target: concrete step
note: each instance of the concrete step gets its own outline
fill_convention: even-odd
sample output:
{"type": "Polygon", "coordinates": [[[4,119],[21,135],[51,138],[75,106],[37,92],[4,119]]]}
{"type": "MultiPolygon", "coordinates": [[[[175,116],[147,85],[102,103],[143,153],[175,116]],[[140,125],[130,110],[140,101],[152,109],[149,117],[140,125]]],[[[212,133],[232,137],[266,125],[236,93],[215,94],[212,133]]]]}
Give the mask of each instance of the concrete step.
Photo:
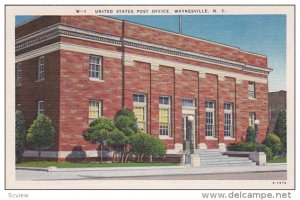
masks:
{"type": "Polygon", "coordinates": [[[203,164],[231,164],[236,163],[236,164],[240,163],[241,164],[252,163],[252,161],[250,160],[218,160],[214,161],[200,161],[202,165],[203,164]]]}
{"type": "Polygon", "coordinates": [[[251,163],[234,163],[222,164],[224,163],[220,164],[212,163],[211,164],[205,163],[206,164],[201,164],[201,167],[223,167],[238,166],[254,166],[257,164],[253,162],[249,162],[251,163]]]}
{"type": "Polygon", "coordinates": [[[219,158],[215,158],[205,159],[201,159],[200,157],[202,163],[203,162],[215,162],[230,161],[237,161],[241,162],[248,161],[252,161],[247,158],[239,159],[241,158],[229,158],[231,157],[225,158],[221,157],[219,158]]]}

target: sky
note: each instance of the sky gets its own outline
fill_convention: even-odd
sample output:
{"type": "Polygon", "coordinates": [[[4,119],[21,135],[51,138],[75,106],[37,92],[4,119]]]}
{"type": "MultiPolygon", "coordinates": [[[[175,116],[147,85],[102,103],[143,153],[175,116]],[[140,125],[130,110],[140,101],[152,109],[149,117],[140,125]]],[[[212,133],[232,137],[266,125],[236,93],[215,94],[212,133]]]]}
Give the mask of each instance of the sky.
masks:
{"type": "MultiPolygon", "coordinates": [[[[269,91],[274,92],[272,91],[286,90],[286,15],[190,15],[186,15],[182,17],[182,34],[215,42],[237,47],[243,50],[265,55],[268,57],[268,67],[273,69],[269,76],[269,91]]],[[[179,16],[117,16],[115,15],[110,17],[121,19],[166,30],[178,33],[179,27],[179,16]]],[[[16,23],[17,25],[34,17],[35,16],[16,16],[16,23]]]]}

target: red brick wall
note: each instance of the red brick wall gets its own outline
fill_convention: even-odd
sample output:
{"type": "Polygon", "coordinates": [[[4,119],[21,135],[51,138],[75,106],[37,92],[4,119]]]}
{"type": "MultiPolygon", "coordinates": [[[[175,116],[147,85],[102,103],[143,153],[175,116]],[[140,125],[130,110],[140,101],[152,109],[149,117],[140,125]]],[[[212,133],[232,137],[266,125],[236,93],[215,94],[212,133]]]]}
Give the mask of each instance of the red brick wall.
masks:
{"type": "Polygon", "coordinates": [[[55,130],[55,144],[53,150],[58,150],[59,121],[59,114],[60,86],[59,88],[60,67],[59,50],[45,55],[45,80],[37,83],[38,77],[38,64],[39,56],[25,61],[20,62],[22,65],[22,87],[16,87],[16,109],[21,110],[24,115],[25,121],[26,131],[32,123],[37,117],[38,101],[45,101],[45,115],[49,116],[54,126],[55,130]]]}
{"type": "Polygon", "coordinates": [[[121,64],[120,60],[107,57],[104,57],[103,62],[103,76],[104,82],[89,81],[89,55],[75,52],[62,50],[61,53],[61,75],[60,79],[61,83],[60,104],[60,150],[72,150],[73,147],[78,146],[85,150],[90,149],[94,149],[97,147],[83,140],[82,134],[88,127],[89,100],[91,99],[102,100],[103,108],[103,116],[112,119],[117,111],[121,109],[122,103],[121,104],[122,99],[121,64]]]}

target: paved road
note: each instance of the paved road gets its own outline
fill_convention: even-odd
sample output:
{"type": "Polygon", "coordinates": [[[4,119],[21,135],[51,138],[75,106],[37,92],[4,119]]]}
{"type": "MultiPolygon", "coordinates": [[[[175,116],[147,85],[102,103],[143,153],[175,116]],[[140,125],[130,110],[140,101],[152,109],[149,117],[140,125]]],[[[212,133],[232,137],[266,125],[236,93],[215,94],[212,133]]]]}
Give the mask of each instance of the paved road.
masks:
{"type": "Polygon", "coordinates": [[[127,177],[129,176],[123,177],[121,176],[117,177],[104,177],[97,173],[92,171],[78,172],[50,172],[42,171],[20,170],[16,170],[16,179],[19,180],[47,181],[66,180],[287,180],[287,171],[283,170],[268,172],[244,172],[230,173],[232,172],[224,173],[220,173],[198,174],[185,174],[163,175],[141,176],[133,176],[127,177]]]}

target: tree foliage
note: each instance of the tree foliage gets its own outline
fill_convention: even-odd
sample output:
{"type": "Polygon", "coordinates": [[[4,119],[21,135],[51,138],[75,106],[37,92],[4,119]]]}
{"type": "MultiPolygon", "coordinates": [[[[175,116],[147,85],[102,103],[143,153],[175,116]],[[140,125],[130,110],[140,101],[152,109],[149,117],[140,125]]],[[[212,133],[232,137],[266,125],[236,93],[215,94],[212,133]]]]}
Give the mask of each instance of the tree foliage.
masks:
{"type": "Polygon", "coordinates": [[[24,148],[26,137],[25,122],[23,115],[21,111],[17,110],[16,112],[16,116],[15,127],[16,128],[15,133],[15,145],[16,161],[18,162],[22,156],[23,152],[24,152],[24,148]]]}
{"type": "Polygon", "coordinates": [[[282,110],[284,111],[280,111],[279,116],[274,129],[274,133],[279,136],[280,139],[282,143],[282,150],[284,154],[286,154],[286,150],[287,140],[286,141],[287,132],[286,115],[286,110],[282,110]]]}
{"type": "Polygon", "coordinates": [[[28,133],[26,137],[26,145],[31,149],[38,150],[40,155],[41,150],[48,150],[53,146],[54,142],[54,128],[53,126],[50,118],[42,114],[41,114],[34,120],[32,124],[28,130],[28,133]]]}
{"type": "Polygon", "coordinates": [[[254,128],[250,126],[247,128],[246,142],[255,142],[256,140],[256,133],[254,128]]]}
{"type": "Polygon", "coordinates": [[[264,144],[271,149],[274,156],[276,155],[280,155],[282,152],[282,144],[280,139],[277,135],[273,133],[269,133],[267,137],[263,143],[264,144]]]}

